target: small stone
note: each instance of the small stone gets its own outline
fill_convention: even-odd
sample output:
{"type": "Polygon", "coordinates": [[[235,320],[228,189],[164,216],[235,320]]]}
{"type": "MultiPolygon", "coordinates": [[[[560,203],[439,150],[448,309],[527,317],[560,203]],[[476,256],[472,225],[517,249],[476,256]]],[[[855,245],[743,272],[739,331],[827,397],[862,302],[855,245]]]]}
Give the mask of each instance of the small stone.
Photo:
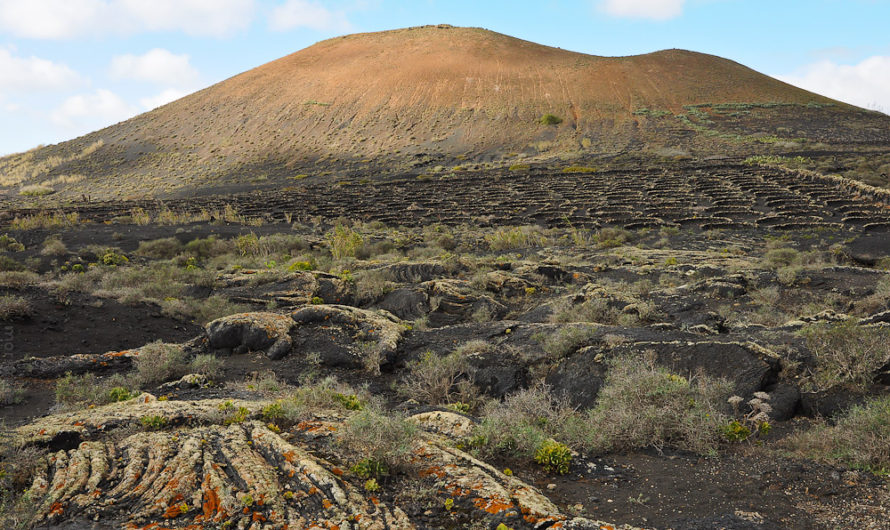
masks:
{"type": "Polygon", "coordinates": [[[553,490],[556,488],[556,484],[554,483],[550,483],[545,487],[549,490],[553,490]]]}

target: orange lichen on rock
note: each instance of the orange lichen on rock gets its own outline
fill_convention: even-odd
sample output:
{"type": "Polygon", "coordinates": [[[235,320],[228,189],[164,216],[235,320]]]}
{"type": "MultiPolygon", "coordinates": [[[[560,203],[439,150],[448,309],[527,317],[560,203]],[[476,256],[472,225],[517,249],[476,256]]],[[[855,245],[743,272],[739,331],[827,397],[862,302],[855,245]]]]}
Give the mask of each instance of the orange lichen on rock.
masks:
{"type": "Polygon", "coordinates": [[[475,498],[473,502],[477,508],[491,514],[497,514],[510,509],[515,507],[511,502],[497,498],[491,498],[487,499],[483,498],[475,498]]]}
{"type": "Polygon", "coordinates": [[[183,513],[179,505],[171,505],[164,511],[163,517],[168,519],[178,517],[183,513]]]}
{"type": "Polygon", "coordinates": [[[421,478],[425,478],[430,476],[434,476],[438,478],[444,478],[446,475],[445,471],[443,470],[441,466],[433,466],[420,470],[418,473],[421,478]]]}

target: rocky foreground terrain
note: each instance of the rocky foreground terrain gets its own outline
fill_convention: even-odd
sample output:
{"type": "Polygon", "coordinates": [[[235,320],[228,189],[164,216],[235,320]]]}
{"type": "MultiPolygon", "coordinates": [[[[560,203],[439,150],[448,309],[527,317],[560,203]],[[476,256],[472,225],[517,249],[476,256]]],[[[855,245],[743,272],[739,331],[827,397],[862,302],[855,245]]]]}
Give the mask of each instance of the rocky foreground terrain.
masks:
{"type": "Polygon", "coordinates": [[[298,184],[284,190],[176,201],[84,203],[5,211],[0,219],[0,413],[4,417],[0,509],[3,528],[839,528],[886,528],[890,515],[890,272],[890,211],[885,191],[813,173],[732,162],[677,162],[656,168],[626,167],[603,172],[584,166],[541,166],[392,178],[371,184],[355,178],[298,184]]]}

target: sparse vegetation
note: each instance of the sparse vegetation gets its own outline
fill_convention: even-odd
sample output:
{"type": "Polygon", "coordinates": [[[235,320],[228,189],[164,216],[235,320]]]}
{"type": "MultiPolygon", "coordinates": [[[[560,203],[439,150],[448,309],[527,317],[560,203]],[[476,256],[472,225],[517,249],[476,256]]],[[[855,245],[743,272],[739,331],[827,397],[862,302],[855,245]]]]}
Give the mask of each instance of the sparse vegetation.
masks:
{"type": "Polygon", "coordinates": [[[24,397],[24,389],[21,384],[13,380],[9,380],[5,378],[0,378],[0,407],[10,405],[21,403],[24,397]]]}
{"type": "Polygon", "coordinates": [[[465,353],[460,349],[447,355],[439,356],[429,351],[425,352],[421,358],[408,364],[408,374],[402,388],[404,394],[429,404],[443,404],[455,401],[467,401],[474,393],[471,379],[473,370],[465,353]]]}
{"type": "Polygon", "coordinates": [[[390,470],[404,468],[411,463],[412,447],[418,431],[417,426],[396,415],[389,414],[370,408],[355,413],[347,419],[338,439],[338,445],[355,457],[355,461],[369,461],[375,463],[375,469],[381,469],[381,465],[390,470]]]}
{"type": "Polygon", "coordinates": [[[548,125],[557,125],[563,122],[563,119],[553,114],[547,113],[542,116],[539,121],[541,124],[548,125]]]}
{"type": "Polygon", "coordinates": [[[890,333],[887,329],[859,326],[852,318],[841,322],[813,324],[802,330],[808,346],[815,358],[815,367],[811,377],[812,384],[817,388],[823,389],[845,384],[858,388],[865,388],[871,384],[878,369],[890,362],[890,333]]]}
{"type": "Polygon", "coordinates": [[[30,185],[24,186],[19,190],[19,194],[23,196],[34,197],[38,197],[52,194],[56,191],[47,185],[30,185]]]}
{"type": "Polygon", "coordinates": [[[671,373],[658,365],[650,358],[627,355],[609,359],[609,370],[605,384],[600,391],[596,407],[591,410],[586,421],[590,435],[584,442],[592,449],[602,451],[617,451],[648,447],[660,448],[670,446],[706,454],[715,451],[721,439],[721,426],[729,422],[720,409],[729,392],[728,384],[699,374],[694,375],[691,379],[671,373]]]}
{"type": "Polygon", "coordinates": [[[33,310],[29,301],[21,296],[13,295],[0,295],[0,321],[11,321],[17,319],[26,318],[32,315],[33,310]]]}
{"type": "Polygon", "coordinates": [[[887,442],[890,437],[890,396],[882,396],[870,400],[862,405],[855,406],[840,417],[832,425],[824,421],[811,429],[796,433],[782,444],[795,455],[820,461],[869,471],[884,476],[890,474],[890,446],[887,442]]]}
{"type": "Polygon", "coordinates": [[[540,228],[532,226],[499,228],[490,233],[485,235],[485,240],[488,244],[491,250],[497,251],[526,248],[546,245],[549,241],[547,237],[540,228]]]}
{"type": "Polygon", "coordinates": [[[346,226],[338,224],[326,237],[329,245],[332,257],[336,260],[352,257],[354,258],[364,241],[363,236],[346,226]]]}

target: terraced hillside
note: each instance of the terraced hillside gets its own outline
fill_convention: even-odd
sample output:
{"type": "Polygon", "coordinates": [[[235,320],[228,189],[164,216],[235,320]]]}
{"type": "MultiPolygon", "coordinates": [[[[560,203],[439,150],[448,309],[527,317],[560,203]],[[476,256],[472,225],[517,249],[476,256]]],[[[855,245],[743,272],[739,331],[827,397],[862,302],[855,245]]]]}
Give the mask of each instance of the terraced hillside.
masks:
{"type": "Polygon", "coordinates": [[[0,160],[0,185],[7,196],[16,198],[24,185],[69,199],[85,194],[96,198],[158,197],[282,186],[298,175],[389,174],[438,172],[457,165],[489,167],[557,157],[572,159],[580,156],[705,157],[785,152],[833,152],[851,147],[887,149],[890,118],[806,92],[722,58],[676,49],[629,57],[597,57],[539,45],[481,29],[429,26],[330,39],[239,75],[153,111],[77,139],[0,160]]]}
{"type": "MultiPolygon", "coordinates": [[[[135,208],[156,214],[163,211],[186,218],[204,210],[204,214],[221,216],[228,205],[245,217],[274,222],[309,222],[313,219],[335,219],[339,217],[412,226],[436,224],[455,225],[480,222],[491,226],[534,224],[550,227],[573,227],[587,230],[607,226],[635,229],[669,226],[708,229],[805,228],[884,230],[890,227],[890,192],[837,177],[825,177],[815,173],[731,163],[685,163],[659,168],[605,171],[599,172],[581,165],[550,169],[543,167],[450,173],[442,177],[395,178],[384,181],[354,178],[329,182],[323,178],[307,179],[303,184],[273,191],[165,201],[127,201],[76,203],[61,209],[93,222],[106,222],[130,215],[135,208]]],[[[17,208],[3,214],[7,220],[40,214],[42,208],[17,208]]]]}

